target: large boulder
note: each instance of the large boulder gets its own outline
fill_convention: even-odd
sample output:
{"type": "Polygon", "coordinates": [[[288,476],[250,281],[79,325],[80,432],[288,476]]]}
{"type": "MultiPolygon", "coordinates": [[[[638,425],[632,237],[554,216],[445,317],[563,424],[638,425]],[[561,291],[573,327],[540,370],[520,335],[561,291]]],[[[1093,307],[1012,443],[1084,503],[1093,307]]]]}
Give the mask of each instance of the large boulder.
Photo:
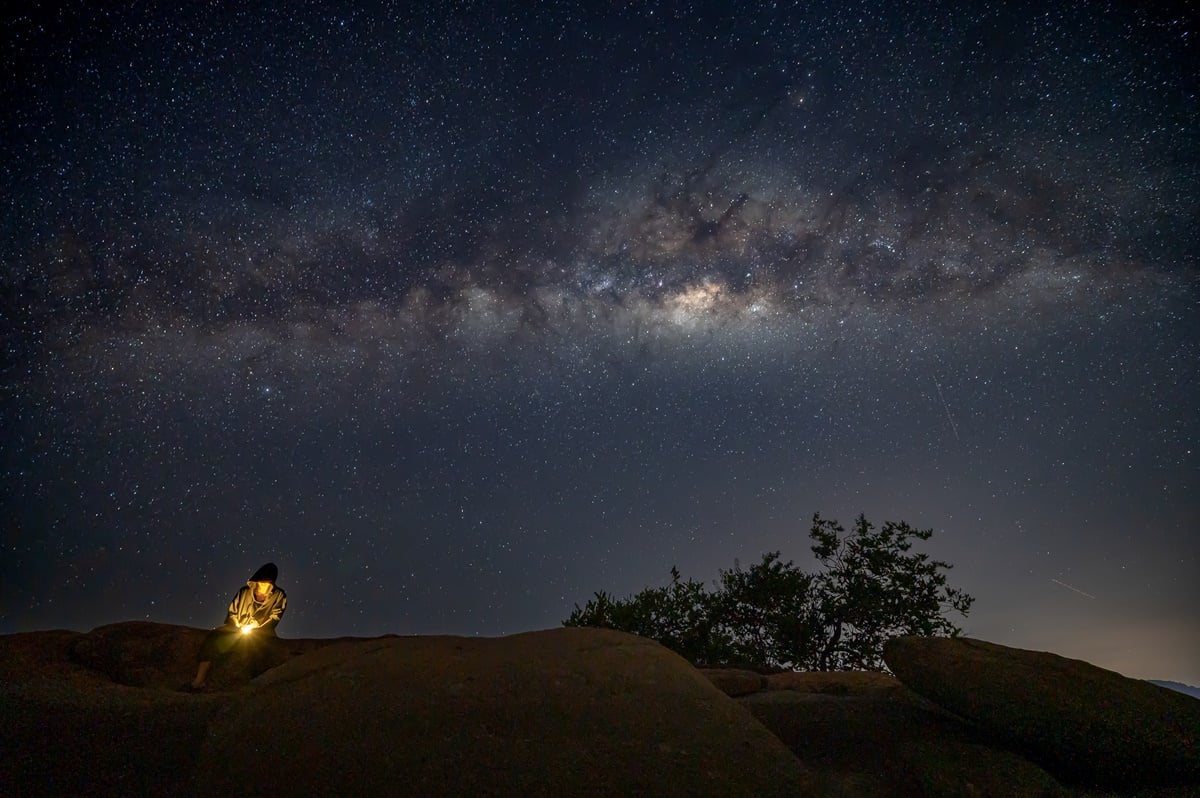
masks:
{"type": "Polygon", "coordinates": [[[721,693],[683,659],[654,642],[608,629],[558,629],[493,639],[434,637],[385,639],[335,645],[293,659],[259,678],[211,724],[207,747],[197,767],[197,795],[268,795],[277,791],[281,777],[310,795],[466,795],[571,796],[575,795],[788,796],[812,794],[811,779],[789,750],[738,704],[721,693]]]}
{"type": "Polygon", "coordinates": [[[988,731],[998,742],[1026,755],[1066,782],[1089,787],[1120,790],[1200,785],[1200,702],[1185,695],[1079,661],[1044,652],[1027,651],[972,639],[901,637],[888,642],[883,652],[886,663],[903,683],[929,700],[988,731]]]}
{"type": "Polygon", "coordinates": [[[771,674],[765,677],[767,690],[783,690],[806,693],[842,696],[862,696],[883,697],[908,691],[894,676],[877,672],[843,671],[833,671],[793,672],[789,671],[771,674]]]}
{"type": "Polygon", "coordinates": [[[108,677],[118,684],[137,687],[159,687],[170,681],[176,686],[191,678],[196,669],[196,655],[206,633],[199,629],[148,622],[128,621],[99,627],[74,639],[70,649],[71,657],[77,662],[108,677]]]}
{"type": "Polygon", "coordinates": [[[59,681],[80,676],[70,661],[70,652],[82,633],[65,630],[54,630],[0,636],[0,684],[16,684],[34,681],[59,681]]]}
{"type": "MultiPolygon", "coordinates": [[[[72,661],[118,684],[135,687],[176,689],[193,680],[197,667],[197,655],[209,630],[142,621],[126,621],[98,627],[85,634],[67,632],[66,647],[72,661]]],[[[244,686],[253,678],[287,661],[290,657],[355,638],[319,639],[285,639],[272,636],[251,636],[241,640],[215,662],[207,679],[210,690],[221,691],[244,686]]]]}
{"type": "Polygon", "coordinates": [[[766,677],[756,672],[737,668],[699,668],[700,672],[719,689],[730,697],[738,697],[754,693],[766,688],[766,677]]]}
{"type": "MultiPolygon", "coordinates": [[[[841,786],[837,794],[859,798],[958,798],[965,795],[980,798],[1058,798],[1068,793],[1047,771],[1013,753],[987,746],[976,730],[901,688],[887,693],[844,695],[796,690],[769,690],[744,697],[738,701],[788,746],[802,762],[841,786]]],[[[839,683],[835,673],[827,681],[811,680],[815,685],[828,687],[839,683]]],[[[861,687],[864,682],[880,680],[849,679],[847,683],[861,687]]]]}
{"type": "Polygon", "coordinates": [[[0,638],[0,796],[149,795],[166,796],[267,795],[289,790],[310,795],[830,795],[772,733],[679,657],[651,641],[607,630],[561,629],[496,639],[399,637],[286,642],[287,662],[253,680],[192,696],[176,689],[178,676],[191,674],[195,645],[205,632],[154,624],[125,624],[92,633],[48,632],[0,638]]]}

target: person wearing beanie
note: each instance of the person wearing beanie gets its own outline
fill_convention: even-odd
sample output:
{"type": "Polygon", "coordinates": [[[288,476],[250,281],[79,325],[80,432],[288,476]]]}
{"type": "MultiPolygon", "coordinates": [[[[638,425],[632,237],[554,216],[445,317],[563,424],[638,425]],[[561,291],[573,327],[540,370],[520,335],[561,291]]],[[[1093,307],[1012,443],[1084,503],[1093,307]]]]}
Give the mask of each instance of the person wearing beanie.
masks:
{"type": "Polygon", "coordinates": [[[229,606],[224,623],[209,633],[200,649],[196,676],[185,689],[194,692],[203,691],[213,661],[232,650],[235,645],[252,640],[266,642],[275,637],[274,629],[279,623],[287,607],[286,593],[275,584],[278,578],[278,567],[273,563],[266,563],[252,575],[245,586],[239,589],[229,606]]]}

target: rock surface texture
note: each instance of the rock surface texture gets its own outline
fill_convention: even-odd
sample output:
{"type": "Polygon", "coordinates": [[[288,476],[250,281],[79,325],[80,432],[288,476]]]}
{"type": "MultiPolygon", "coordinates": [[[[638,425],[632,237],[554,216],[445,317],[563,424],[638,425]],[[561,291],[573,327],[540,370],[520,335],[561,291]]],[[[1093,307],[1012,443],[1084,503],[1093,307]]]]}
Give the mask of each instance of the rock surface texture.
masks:
{"type": "Polygon", "coordinates": [[[330,795],[393,795],[399,786],[411,795],[764,795],[804,795],[807,780],[800,764],[777,739],[679,657],[653,642],[622,633],[591,629],[559,629],[495,639],[428,637],[341,644],[295,659],[261,678],[254,689],[210,726],[211,743],[199,765],[204,795],[269,794],[284,769],[299,783],[328,786],[330,795]],[[265,717],[271,719],[271,745],[252,758],[241,756],[265,717]]]}
{"type": "Polygon", "coordinates": [[[558,629],[499,638],[403,637],[332,641],[286,641],[286,662],[249,682],[226,675],[228,687],[193,696],[177,690],[191,676],[203,631],[149,624],[121,624],[89,634],[52,632],[0,637],[0,796],[104,795],[261,796],[288,793],[309,795],[680,796],[789,796],[818,794],[806,769],[776,737],[681,658],[653,642],[607,629],[558,629]]]}
{"type": "Polygon", "coordinates": [[[1196,745],[1200,701],[1071,660],[966,640],[901,639],[888,646],[887,659],[900,678],[874,673],[758,673],[726,669],[698,670],[653,641],[603,629],[557,629],[498,638],[416,637],[276,641],[268,653],[248,646],[215,665],[207,693],[185,693],[205,630],[131,621],[84,633],[60,631],[0,636],[0,796],[310,796],[796,796],[862,798],[1055,797],[1070,798],[1200,798],[1196,745]]]}
{"type": "Polygon", "coordinates": [[[844,795],[860,798],[890,798],[937,797],[1011,798],[1015,796],[1061,796],[1067,794],[1058,782],[1040,767],[1011,752],[988,746],[972,728],[912,695],[839,695],[774,689],[739,699],[762,723],[779,737],[803,763],[845,786],[844,795]]]}
{"type": "Polygon", "coordinates": [[[1096,789],[1134,793],[1155,788],[1179,788],[1179,794],[1200,794],[1200,700],[1082,662],[1047,653],[1022,650],[971,639],[906,637],[888,641],[884,653],[886,663],[904,684],[927,699],[973,724],[1000,743],[1042,765],[1065,783],[1096,789]]]}
{"type": "Polygon", "coordinates": [[[752,671],[730,668],[701,668],[700,672],[712,683],[730,697],[738,697],[755,693],[767,688],[767,677],[752,671]]]}

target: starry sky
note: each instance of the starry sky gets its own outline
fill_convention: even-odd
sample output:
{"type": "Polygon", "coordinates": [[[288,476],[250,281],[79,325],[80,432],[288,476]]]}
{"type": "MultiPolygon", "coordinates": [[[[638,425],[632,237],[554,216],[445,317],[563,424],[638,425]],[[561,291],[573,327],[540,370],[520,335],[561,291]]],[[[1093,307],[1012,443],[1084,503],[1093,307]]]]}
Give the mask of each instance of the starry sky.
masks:
{"type": "Polygon", "coordinates": [[[671,566],[702,581],[772,550],[811,568],[810,517],[889,519],[935,529],[926,550],[954,564],[950,582],[977,596],[964,631],[1002,644],[1052,651],[1136,676],[1200,683],[1200,313],[1195,221],[1200,215],[1195,19],[1127,4],[838,3],[800,4],[198,3],[24,3],[0,28],[0,430],[0,634],[143,619],[205,627],[219,623],[230,596],[263,561],[276,561],[291,602],[282,635],[499,634],[555,626],[597,589],[624,595],[667,582],[671,566]]]}

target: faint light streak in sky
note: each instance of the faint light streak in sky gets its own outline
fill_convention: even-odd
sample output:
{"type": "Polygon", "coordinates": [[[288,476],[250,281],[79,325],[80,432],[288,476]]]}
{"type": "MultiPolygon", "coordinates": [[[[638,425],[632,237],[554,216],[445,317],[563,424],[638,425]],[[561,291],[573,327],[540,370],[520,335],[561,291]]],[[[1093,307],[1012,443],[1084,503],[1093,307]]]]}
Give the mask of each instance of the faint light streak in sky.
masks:
{"type": "Polygon", "coordinates": [[[939,398],[956,439],[961,441],[956,423],[953,418],[945,398],[940,384],[935,376],[932,377],[935,384],[939,398]]]}
{"type": "Polygon", "coordinates": [[[1095,599],[1095,596],[1063,582],[1057,579],[1051,578],[1051,581],[1061,586],[1091,599],[1095,599]]]}

